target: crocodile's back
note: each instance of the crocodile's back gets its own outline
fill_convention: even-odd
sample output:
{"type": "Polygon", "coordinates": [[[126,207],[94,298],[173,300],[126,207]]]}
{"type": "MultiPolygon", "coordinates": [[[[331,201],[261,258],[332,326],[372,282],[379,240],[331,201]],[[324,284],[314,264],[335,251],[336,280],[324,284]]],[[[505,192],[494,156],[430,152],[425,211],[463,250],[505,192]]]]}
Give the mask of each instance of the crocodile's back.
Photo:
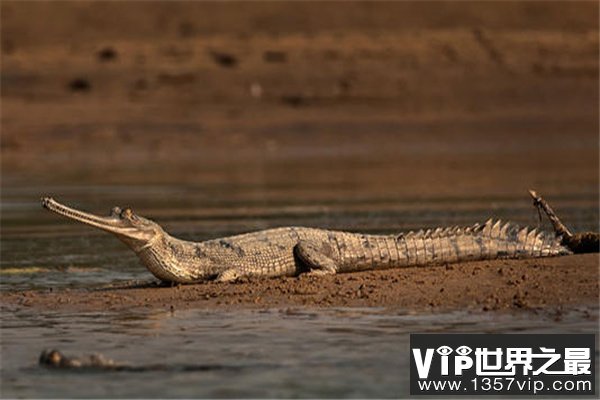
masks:
{"type": "Polygon", "coordinates": [[[275,276],[294,276],[307,269],[294,254],[294,248],[301,240],[326,241],[330,231],[303,227],[282,227],[227,237],[203,242],[198,245],[202,250],[204,256],[213,259],[215,263],[236,268],[248,275],[275,276]]]}

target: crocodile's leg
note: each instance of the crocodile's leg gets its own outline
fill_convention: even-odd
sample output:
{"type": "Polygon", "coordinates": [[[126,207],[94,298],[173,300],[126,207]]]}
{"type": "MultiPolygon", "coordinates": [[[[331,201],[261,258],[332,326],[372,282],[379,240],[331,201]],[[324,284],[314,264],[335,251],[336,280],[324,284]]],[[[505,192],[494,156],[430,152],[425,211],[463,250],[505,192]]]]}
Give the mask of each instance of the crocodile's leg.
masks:
{"type": "Polygon", "coordinates": [[[328,275],[335,274],[338,269],[334,259],[331,257],[332,253],[331,247],[326,243],[320,244],[320,245],[310,241],[302,240],[294,247],[294,253],[310,270],[307,274],[316,275],[328,275]]]}
{"type": "Polygon", "coordinates": [[[237,268],[229,268],[219,273],[215,279],[216,282],[231,282],[236,280],[240,278],[245,275],[241,269],[237,268]]]}

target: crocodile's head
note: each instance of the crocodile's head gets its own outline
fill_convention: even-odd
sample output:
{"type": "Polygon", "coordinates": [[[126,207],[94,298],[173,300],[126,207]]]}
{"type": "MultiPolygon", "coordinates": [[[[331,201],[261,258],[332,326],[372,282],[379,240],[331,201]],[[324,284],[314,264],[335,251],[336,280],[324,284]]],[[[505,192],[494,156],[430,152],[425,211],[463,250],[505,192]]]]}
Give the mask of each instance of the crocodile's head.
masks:
{"type": "Polygon", "coordinates": [[[103,217],[71,208],[60,203],[51,198],[46,197],[41,200],[44,208],[66,217],[114,234],[135,251],[138,252],[152,244],[157,238],[165,234],[162,228],[156,223],[150,220],[137,215],[129,208],[122,209],[118,207],[113,208],[109,216],[103,217]]]}

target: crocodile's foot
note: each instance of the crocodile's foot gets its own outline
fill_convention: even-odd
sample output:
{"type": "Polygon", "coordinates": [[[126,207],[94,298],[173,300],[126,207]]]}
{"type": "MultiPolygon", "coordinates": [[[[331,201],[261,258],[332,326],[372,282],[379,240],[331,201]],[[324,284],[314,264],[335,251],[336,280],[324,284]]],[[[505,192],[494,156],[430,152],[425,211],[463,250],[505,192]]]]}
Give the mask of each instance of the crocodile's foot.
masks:
{"type": "Polygon", "coordinates": [[[294,254],[310,269],[306,274],[315,276],[332,275],[337,273],[337,266],[331,256],[332,250],[328,243],[323,243],[319,244],[309,241],[301,240],[294,248],[294,254]]]}
{"type": "Polygon", "coordinates": [[[238,269],[234,268],[230,268],[220,273],[219,274],[215,279],[216,282],[233,282],[243,277],[245,275],[238,269]]]}

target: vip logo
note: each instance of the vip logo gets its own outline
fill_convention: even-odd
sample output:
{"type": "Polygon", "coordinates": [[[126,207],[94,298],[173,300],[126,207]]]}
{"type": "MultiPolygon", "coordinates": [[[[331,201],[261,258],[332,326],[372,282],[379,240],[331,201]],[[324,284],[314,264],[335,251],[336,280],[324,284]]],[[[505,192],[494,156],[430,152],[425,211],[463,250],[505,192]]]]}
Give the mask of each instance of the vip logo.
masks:
{"type": "Polygon", "coordinates": [[[525,394],[595,394],[595,336],[591,334],[411,334],[410,347],[411,394],[458,394],[462,395],[525,394]]]}
{"type": "Polygon", "coordinates": [[[450,355],[457,353],[452,357],[453,359],[454,375],[462,375],[463,370],[471,368],[473,365],[473,359],[469,356],[473,350],[469,347],[464,345],[459,347],[455,350],[448,346],[444,345],[439,347],[436,349],[429,348],[425,350],[425,354],[424,357],[421,349],[412,349],[414,358],[420,380],[428,378],[434,355],[434,352],[438,354],[440,358],[441,369],[440,374],[443,376],[449,376],[449,363],[450,355]]]}
{"type": "Polygon", "coordinates": [[[542,374],[549,375],[591,375],[591,348],[565,348],[564,353],[557,352],[555,348],[540,347],[536,350],[529,347],[514,347],[489,349],[478,347],[474,350],[466,345],[462,345],[454,349],[446,344],[435,348],[426,348],[423,353],[422,348],[413,348],[412,351],[419,379],[428,379],[435,356],[439,357],[439,376],[462,376],[464,371],[468,370],[475,366],[475,372],[477,376],[515,376],[518,371],[525,376],[531,372],[533,376],[542,374]],[[561,367],[558,361],[562,358],[563,362],[561,367]]]}

